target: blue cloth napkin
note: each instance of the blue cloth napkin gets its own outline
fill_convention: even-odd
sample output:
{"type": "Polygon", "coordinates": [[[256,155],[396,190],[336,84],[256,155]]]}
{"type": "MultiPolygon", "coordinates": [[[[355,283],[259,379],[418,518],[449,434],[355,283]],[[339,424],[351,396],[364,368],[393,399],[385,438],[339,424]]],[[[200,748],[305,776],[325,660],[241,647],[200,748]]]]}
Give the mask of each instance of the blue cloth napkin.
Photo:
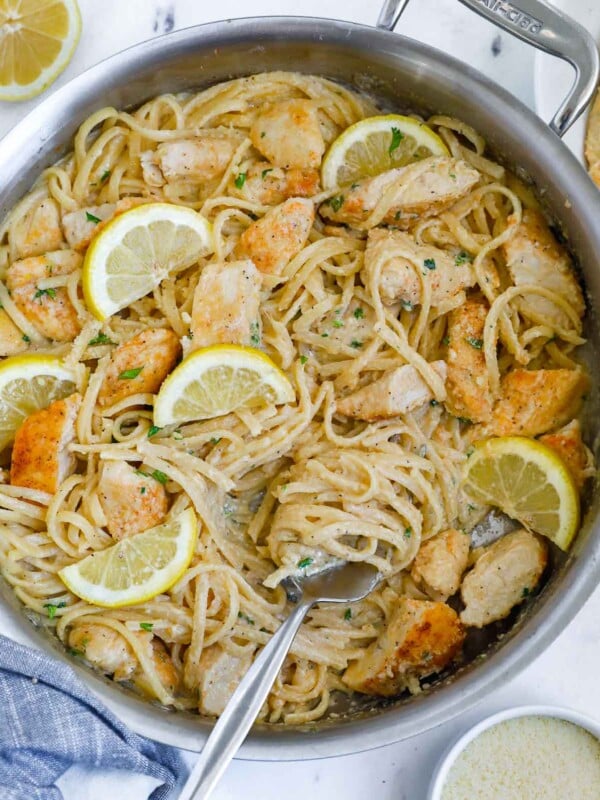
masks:
{"type": "Polygon", "coordinates": [[[83,684],[69,666],[40,652],[20,645],[0,634],[0,797],[4,800],[62,800],[62,793],[53,783],[74,764],[103,769],[110,768],[148,775],[163,782],[152,793],[151,800],[166,800],[185,767],[178,750],[136,735],[117,719],[83,684]]]}

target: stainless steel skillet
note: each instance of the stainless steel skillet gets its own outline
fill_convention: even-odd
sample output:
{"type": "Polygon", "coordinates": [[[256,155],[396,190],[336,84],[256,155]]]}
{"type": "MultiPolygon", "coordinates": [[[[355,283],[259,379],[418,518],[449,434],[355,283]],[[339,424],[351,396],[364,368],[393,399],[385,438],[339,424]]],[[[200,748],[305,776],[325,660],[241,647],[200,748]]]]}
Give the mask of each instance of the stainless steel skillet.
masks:
{"type": "MultiPolygon", "coordinates": [[[[578,72],[574,87],[549,128],[511,95],[467,66],[431,48],[390,32],[405,2],[388,1],[382,13],[378,29],[336,21],[306,18],[259,18],[226,21],[187,29],[131,48],[95,66],[49,97],[0,143],[0,217],[29,189],[43,168],[57,160],[69,147],[79,123],[95,109],[103,105],[134,106],[161,92],[204,87],[235,76],[276,69],[287,69],[324,75],[377,95],[388,107],[452,114],[475,126],[487,140],[495,156],[531,179],[566,238],[581,268],[590,307],[588,330],[592,355],[600,352],[595,310],[600,309],[600,194],[559,138],[589,100],[598,76],[598,52],[584,30],[539,1],[519,0],[519,6],[502,0],[462,0],[464,4],[515,34],[570,61],[578,72]]],[[[470,644],[471,663],[437,682],[421,696],[385,704],[374,702],[344,710],[342,717],[325,720],[309,729],[256,728],[243,748],[241,757],[278,760],[323,757],[376,747],[419,733],[456,715],[516,674],[555,638],[590,595],[600,579],[600,525],[598,501],[590,495],[584,527],[568,560],[557,564],[542,593],[498,637],[470,644]]],[[[170,713],[137,698],[79,665],[75,665],[88,684],[133,728],[154,738],[189,748],[200,748],[212,723],[190,715],[170,713]]],[[[3,612],[15,637],[67,658],[56,641],[27,619],[10,589],[2,583],[3,612]]],[[[597,414],[588,420],[588,433],[595,444],[600,418],[597,414]]]]}

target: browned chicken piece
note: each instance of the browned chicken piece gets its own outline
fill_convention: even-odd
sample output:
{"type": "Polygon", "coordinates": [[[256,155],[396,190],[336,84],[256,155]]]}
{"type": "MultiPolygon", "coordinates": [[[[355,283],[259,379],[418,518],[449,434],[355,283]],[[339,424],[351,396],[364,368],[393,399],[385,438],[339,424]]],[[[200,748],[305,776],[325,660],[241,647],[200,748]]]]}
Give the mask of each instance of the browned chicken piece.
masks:
{"type": "Polygon", "coordinates": [[[562,428],[542,436],[538,439],[557,453],[567,466],[579,491],[583,488],[586,478],[593,476],[593,456],[583,442],[581,434],[581,426],[578,420],[573,420],[562,428]]]}
{"type": "MultiPolygon", "coordinates": [[[[557,242],[542,214],[536,210],[526,209],[523,213],[522,221],[509,241],[504,244],[503,248],[509,272],[515,285],[519,286],[527,284],[541,286],[554,292],[572,305],[580,317],[584,315],[585,307],[582,291],[574,271],[571,260],[565,248],[557,242]]],[[[549,299],[534,295],[529,295],[521,301],[521,309],[537,323],[571,327],[567,315],[549,299]]]]}
{"type": "Polygon", "coordinates": [[[27,342],[23,338],[23,333],[15,324],[5,310],[0,309],[0,357],[4,357],[14,355],[27,349],[27,342]]]}
{"type": "Polygon", "coordinates": [[[207,130],[201,132],[196,138],[160,143],[155,151],[146,151],[141,154],[140,159],[144,180],[153,186],[162,186],[166,182],[173,182],[184,180],[195,182],[211,181],[221,176],[228,166],[241,139],[236,135],[228,131],[218,130],[207,130]]]}
{"type": "Polygon", "coordinates": [[[193,303],[191,330],[193,338],[190,344],[190,350],[222,343],[230,343],[258,347],[261,339],[260,304],[261,275],[251,260],[210,264],[204,267],[195,291],[193,303]]]}
{"type": "Polygon", "coordinates": [[[504,536],[485,549],[484,553],[477,560],[474,567],[466,574],[461,587],[461,596],[465,606],[460,616],[463,623],[467,626],[482,627],[507,616],[514,607],[522,602],[536,587],[547,565],[547,548],[542,539],[524,529],[519,529],[504,536]]]}
{"type": "Polygon", "coordinates": [[[250,258],[262,273],[279,275],[295,255],[299,253],[305,245],[314,221],[314,207],[310,200],[293,198],[272,209],[263,217],[250,225],[241,236],[236,249],[236,255],[240,258],[250,258]]]}
{"type": "Polygon", "coordinates": [[[411,569],[411,576],[417,585],[433,599],[439,601],[445,601],[457,592],[464,572],[468,563],[470,544],[469,536],[458,530],[450,528],[423,542],[413,562],[411,569]]]}
{"type": "Polygon", "coordinates": [[[253,146],[274,165],[285,168],[314,169],[319,167],[326,147],[320,129],[317,105],[310,99],[290,99],[275,103],[258,115],[250,130],[250,136],[253,146]]]}
{"type": "Polygon", "coordinates": [[[483,300],[470,299],[449,314],[447,335],[448,339],[447,362],[448,368],[446,408],[455,416],[469,419],[473,422],[486,422],[490,420],[492,409],[492,396],[489,384],[489,377],[483,350],[485,322],[489,308],[483,300]]]}
{"type": "Polygon", "coordinates": [[[371,644],[362,658],[351,663],[344,673],[342,680],[352,690],[363,693],[390,697],[399,694],[414,680],[426,677],[443,669],[457,656],[461,649],[465,635],[463,627],[455,611],[444,603],[418,600],[402,596],[386,627],[375,642],[371,644]]]}
{"type": "Polygon", "coordinates": [[[515,435],[536,436],[563,425],[577,415],[589,386],[588,376],[580,369],[573,370],[565,369],[532,370],[516,369],[506,374],[501,382],[501,396],[494,406],[491,420],[486,424],[474,427],[472,433],[474,437],[515,435]]]}
{"type": "Polygon", "coordinates": [[[295,168],[287,170],[278,167],[274,167],[268,162],[260,162],[248,168],[244,189],[245,195],[255,202],[266,205],[274,205],[279,204],[291,197],[310,197],[320,192],[320,176],[318,170],[312,169],[299,169],[295,168]]]}
{"type": "Polygon", "coordinates": [[[322,336],[324,345],[328,347],[351,347],[357,350],[368,342],[373,336],[373,327],[376,321],[376,314],[369,305],[362,303],[355,297],[345,310],[341,307],[337,307],[320,319],[315,328],[316,332],[322,336]]]}
{"type": "Polygon", "coordinates": [[[103,466],[98,488],[98,497],[106,518],[106,527],[113,538],[118,541],[126,537],[153,527],[163,522],[168,509],[167,495],[163,485],[142,470],[136,470],[124,461],[106,461],[103,466]]]}
{"type": "Polygon", "coordinates": [[[98,395],[98,403],[102,406],[112,405],[129,396],[140,393],[156,393],[167,376],[173,369],[181,354],[181,346],[177,337],[173,331],[164,329],[148,329],[138,334],[125,343],[118,346],[113,352],[110,364],[98,395]]]}
{"type": "Polygon", "coordinates": [[[64,214],[62,221],[66,239],[72,249],[79,251],[85,250],[96,235],[115,217],[135,207],[149,202],[148,198],[136,197],[126,197],[121,199],[116,203],[107,203],[97,206],[92,206],[80,209],[64,214]]]}
{"type": "Polygon", "coordinates": [[[55,200],[47,197],[35,207],[26,213],[22,219],[16,224],[11,235],[11,243],[18,259],[22,259],[38,255],[59,249],[63,243],[63,236],[60,224],[59,208],[55,200]]]}
{"type": "Polygon", "coordinates": [[[399,301],[407,308],[411,308],[422,303],[423,284],[429,285],[431,292],[431,303],[434,307],[452,298],[459,292],[474,285],[476,280],[471,264],[431,245],[418,245],[411,236],[403,232],[375,229],[370,231],[364,257],[364,266],[362,272],[363,282],[369,286],[373,276],[379,274],[379,289],[382,302],[389,306],[399,301]]]}
{"type": "Polygon", "coordinates": [[[198,709],[200,713],[212,716],[218,716],[223,713],[230,698],[252,663],[251,655],[238,656],[224,650],[218,643],[203,650],[197,668],[198,680],[199,702],[198,709]]]}
{"type": "Polygon", "coordinates": [[[132,677],[138,665],[137,659],[128,643],[122,635],[110,627],[99,624],[81,623],[74,626],[68,635],[68,643],[70,647],[103,672],[113,676],[116,681],[126,680],[132,677]]]}
{"type": "MultiPolygon", "coordinates": [[[[368,421],[373,421],[392,418],[401,414],[405,414],[432,400],[434,396],[426,382],[416,368],[411,365],[404,365],[386,373],[376,381],[337,401],[336,408],[338,414],[368,421]]],[[[442,380],[446,379],[446,365],[444,361],[436,361],[429,364],[442,380]]]]}
{"type": "Polygon", "coordinates": [[[82,399],[79,394],[73,394],[65,399],[57,400],[47,407],[28,416],[16,432],[11,459],[10,481],[12,485],[21,486],[53,494],[57,491],[61,483],[71,474],[75,467],[75,457],[69,452],[68,445],[75,439],[75,423],[82,399]]]}
{"type": "Polygon", "coordinates": [[[6,284],[17,307],[39,332],[50,339],[62,342],[72,341],[82,329],[76,311],[69,298],[66,287],[46,288],[39,286],[40,282],[46,279],[70,274],[79,269],[81,265],[81,255],[71,250],[60,250],[55,252],[50,252],[43,256],[36,256],[17,261],[9,266],[6,276],[6,284]]]}
{"type": "MultiPolygon", "coordinates": [[[[180,681],[179,676],[171,658],[163,642],[158,637],[154,636],[149,643],[151,658],[158,677],[162,685],[170,694],[174,694],[178,689],[180,681]]],[[[145,674],[142,669],[138,667],[131,678],[133,683],[146,694],[152,697],[154,693],[145,674]]]]}
{"type": "Polygon", "coordinates": [[[480,179],[479,172],[460,159],[441,156],[433,156],[413,164],[387,171],[375,177],[354,183],[331,200],[324,202],[319,209],[321,216],[362,229],[372,227],[380,222],[366,224],[368,219],[384,196],[389,209],[382,221],[401,228],[407,228],[416,220],[440,213],[466,194],[480,179]]]}

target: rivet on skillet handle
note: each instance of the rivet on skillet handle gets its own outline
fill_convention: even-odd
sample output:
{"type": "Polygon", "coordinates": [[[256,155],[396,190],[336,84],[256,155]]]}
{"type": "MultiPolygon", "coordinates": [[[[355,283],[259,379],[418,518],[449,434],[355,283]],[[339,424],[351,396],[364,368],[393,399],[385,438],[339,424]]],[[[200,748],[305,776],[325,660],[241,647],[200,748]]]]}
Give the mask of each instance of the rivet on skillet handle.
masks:
{"type": "MultiPolygon", "coordinates": [[[[550,123],[550,127],[560,138],[585,109],[592,97],[600,75],[600,67],[598,49],[590,33],[564,13],[540,0],[518,0],[518,4],[501,0],[458,0],[464,5],[513,35],[545,52],[563,59],[573,66],[576,73],[575,80],[568,94],[550,123]]],[[[410,0],[386,0],[378,19],[377,27],[392,31],[410,0]]]]}

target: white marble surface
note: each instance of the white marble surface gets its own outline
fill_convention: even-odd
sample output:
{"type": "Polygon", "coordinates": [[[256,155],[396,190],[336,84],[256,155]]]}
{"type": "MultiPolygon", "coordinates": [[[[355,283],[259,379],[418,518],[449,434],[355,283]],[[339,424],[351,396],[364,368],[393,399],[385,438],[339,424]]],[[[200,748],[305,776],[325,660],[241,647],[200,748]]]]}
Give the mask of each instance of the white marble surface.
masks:
{"type": "MultiPolygon", "coordinates": [[[[574,621],[553,645],[518,677],[488,697],[479,706],[450,723],[412,739],[371,752],[321,761],[278,763],[235,761],[214,794],[214,800],[280,800],[283,794],[287,800],[327,799],[362,800],[372,795],[380,800],[425,800],[430,776],[443,750],[466,728],[494,711],[516,704],[538,703],[570,706],[599,719],[600,709],[597,662],[600,651],[600,591],[596,592],[574,621]]],[[[83,35],[76,54],[57,86],[103,58],[131,44],[171,30],[221,18],[273,13],[275,6],[271,0],[257,0],[250,6],[237,0],[222,0],[211,7],[196,0],[80,0],[83,18],[83,35]]],[[[527,103],[533,105],[533,54],[526,46],[497,31],[453,0],[413,0],[397,29],[461,57],[502,84],[527,103]]],[[[104,800],[109,797],[143,800],[152,787],[128,783],[123,776],[105,775],[83,781],[79,772],[71,772],[61,783],[66,800],[104,800]]],[[[278,0],[276,13],[344,18],[374,25],[379,6],[362,0],[278,0]]],[[[0,104],[0,136],[11,128],[38,100],[19,105],[0,104]]],[[[0,631],[6,632],[0,613],[0,631]]],[[[193,757],[186,753],[186,758],[191,765],[193,757]]]]}

